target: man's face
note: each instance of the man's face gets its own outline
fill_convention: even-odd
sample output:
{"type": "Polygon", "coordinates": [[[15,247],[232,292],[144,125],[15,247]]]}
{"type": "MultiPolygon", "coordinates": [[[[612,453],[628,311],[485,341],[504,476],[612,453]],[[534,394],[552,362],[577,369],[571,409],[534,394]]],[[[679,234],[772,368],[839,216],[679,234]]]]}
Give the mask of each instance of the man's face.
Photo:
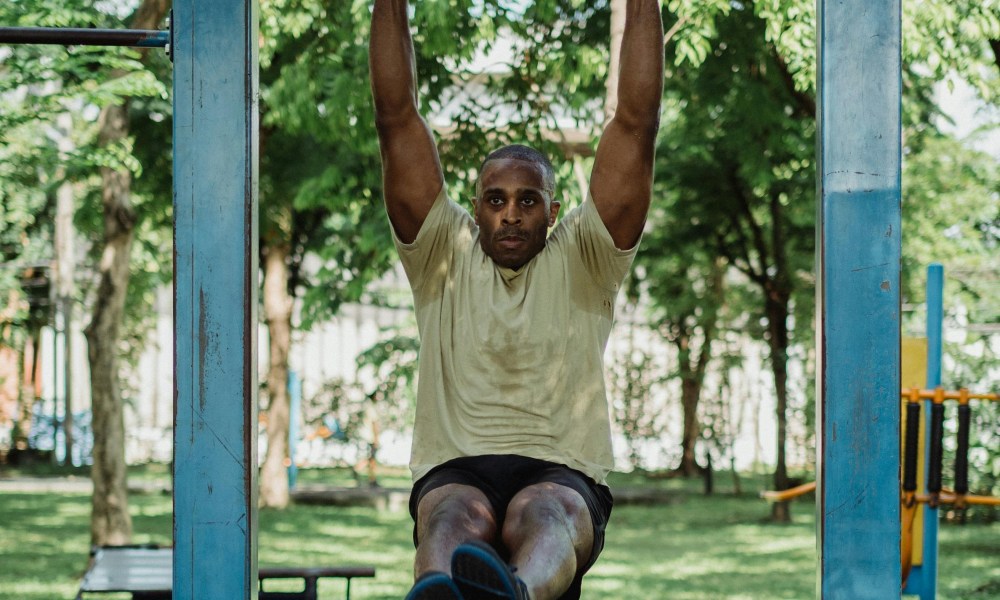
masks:
{"type": "Polygon", "coordinates": [[[514,159],[495,159],[487,162],[480,174],[479,184],[480,196],[476,199],[475,220],[480,229],[480,241],[483,250],[497,265],[518,270],[545,247],[547,229],[554,224],[560,206],[558,202],[548,201],[548,194],[545,190],[545,173],[543,167],[537,163],[514,159]]]}

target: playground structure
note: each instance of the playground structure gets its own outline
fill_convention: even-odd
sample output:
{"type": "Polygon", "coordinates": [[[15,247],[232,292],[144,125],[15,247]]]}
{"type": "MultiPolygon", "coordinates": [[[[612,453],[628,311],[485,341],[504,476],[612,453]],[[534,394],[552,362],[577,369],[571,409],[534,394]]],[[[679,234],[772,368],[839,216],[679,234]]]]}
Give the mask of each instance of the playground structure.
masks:
{"type": "MultiPolygon", "coordinates": [[[[173,598],[256,598],[257,566],[256,327],[257,322],[258,0],[174,0],[171,33],[151,35],[158,45],[168,44],[174,64],[175,372],[173,598]]],[[[825,599],[882,600],[899,595],[900,570],[899,449],[899,382],[900,366],[899,319],[901,104],[901,1],[818,0],[818,150],[817,289],[819,360],[817,387],[819,478],[817,490],[818,597],[825,599]]],[[[55,31],[46,43],[86,43],[55,31]]],[[[0,30],[0,42],[24,42],[10,33],[0,30]]]]}
{"type": "Polygon", "coordinates": [[[901,495],[902,524],[901,529],[902,581],[904,593],[918,595],[921,600],[934,600],[937,588],[938,528],[941,505],[950,505],[959,510],[973,505],[1000,506],[1000,497],[969,494],[968,471],[969,440],[972,409],[970,400],[1000,401],[1000,395],[993,393],[971,393],[965,388],[955,391],[948,391],[939,386],[931,390],[916,388],[903,389],[905,417],[901,495]],[[942,480],[945,400],[956,400],[958,425],[954,467],[954,487],[951,491],[944,488],[942,480]],[[928,405],[929,411],[922,411],[923,405],[928,405]]]}
{"type": "MultiPolygon", "coordinates": [[[[968,462],[972,401],[1000,402],[1000,393],[972,393],[968,389],[946,390],[941,386],[943,306],[943,267],[935,263],[928,267],[927,300],[927,339],[903,339],[900,400],[904,426],[901,432],[902,461],[899,466],[901,475],[899,496],[900,516],[901,581],[903,594],[919,596],[921,600],[932,600],[936,597],[937,573],[939,508],[946,504],[958,509],[973,505],[1000,506],[1000,497],[968,494],[968,462]],[[958,426],[954,467],[954,489],[947,490],[942,483],[945,401],[956,401],[958,426]],[[926,387],[906,387],[920,382],[926,380],[926,387]]],[[[786,501],[817,490],[817,483],[811,482],[787,490],[763,492],[761,496],[770,501],[786,501]]]]}
{"type": "Polygon", "coordinates": [[[1000,401],[1000,395],[993,393],[971,393],[966,387],[956,391],[949,391],[937,386],[933,391],[916,388],[904,389],[901,395],[905,400],[906,415],[904,440],[903,499],[904,507],[926,504],[934,508],[942,504],[951,504],[960,509],[970,505],[983,505],[1000,506],[1000,497],[968,495],[968,461],[971,414],[970,400],[1000,401]],[[946,400],[958,401],[957,413],[958,419],[957,446],[954,466],[955,480],[952,492],[942,487],[943,448],[943,428],[946,400]],[[919,457],[922,400],[931,402],[927,439],[930,444],[929,459],[925,473],[927,483],[923,493],[918,493],[917,477],[919,457]]]}

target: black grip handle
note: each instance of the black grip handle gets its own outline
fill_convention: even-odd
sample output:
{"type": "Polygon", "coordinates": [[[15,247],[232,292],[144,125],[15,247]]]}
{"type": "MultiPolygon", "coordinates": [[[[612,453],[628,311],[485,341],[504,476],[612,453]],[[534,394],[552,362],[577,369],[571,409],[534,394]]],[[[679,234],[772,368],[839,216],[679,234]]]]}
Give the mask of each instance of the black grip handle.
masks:
{"type": "Polygon", "coordinates": [[[955,460],[955,490],[957,494],[966,494],[968,491],[968,460],[971,414],[971,407],[967,404],[960,404],[958,408],[958,441],[955,460]]]}
{"type": "Polygon", "coordinates": [[[921,409],[919,402],[908,402],[906,406],[906,433],[904,443],[904,463],[903,490],[907,492],[915,492],[917,488],[917,471],[920,415],[921,409]]]}
{"type": "Polygon", "coordinates": [[[936,403],[931,405],[929,470],[927,488],[928,492],[933,493],[940,493],[942,486],[942,465],[943,455],[942,448],[943,436],[944,404],[936,403]]]}

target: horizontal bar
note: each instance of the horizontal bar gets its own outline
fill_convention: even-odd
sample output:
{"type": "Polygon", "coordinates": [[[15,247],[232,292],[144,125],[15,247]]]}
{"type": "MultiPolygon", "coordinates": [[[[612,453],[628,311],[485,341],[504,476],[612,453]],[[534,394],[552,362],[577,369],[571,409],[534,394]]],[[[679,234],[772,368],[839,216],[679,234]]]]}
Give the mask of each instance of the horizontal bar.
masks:
{"type": "Polygon", "coordinates": [[[45,44],[68,45],[119,46],[146,47],[165,47],[169,43],[170,31],[146,30],[75,28],[36,27],[0,27],[0,44],[45,44]]]}
{"type": "Polygon", "coordinates": [[[927,389],[913,388],[903,389],[900,394],[901,398],[914,402],[923,399],[939,401],[948,400],[957,400],[963,403],[972,400],[1000,401],[1000,394],[994,393],[971,393],[968,389],[952,390],[947,390],[939,387],[934,389],[927,389]]]}
{"type": "Polygon", "coordinates": [[[930,504],[935,502],[938,504],[958,504],[973,505],[1000,506],[1000,497],[975,495],[965,495],[963,496],[949,492],[941,492],[936,499],[930,494],[918,494],[913,497],[916,502],[930,504]]]}
{"type": "Polygon", "coordinates": [[[815,481],[780,491],[761,491],[759,496],[763,499],[774,502],[783,502],[806,494],[815,491],[817,485],[815,481]]]}

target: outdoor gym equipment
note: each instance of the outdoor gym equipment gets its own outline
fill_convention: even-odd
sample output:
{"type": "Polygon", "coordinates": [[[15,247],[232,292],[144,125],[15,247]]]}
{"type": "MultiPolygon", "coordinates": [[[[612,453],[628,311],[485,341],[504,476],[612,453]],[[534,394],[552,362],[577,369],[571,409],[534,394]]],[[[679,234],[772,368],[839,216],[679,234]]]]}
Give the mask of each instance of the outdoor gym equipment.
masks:
{"type": "MultiPolygon", "coordinates": [[[[917,595],[923,600],[932,600],[936,597],[939,505],[948,504],[961,508],[970,505],[1000,506],[1000,498],[968,494],[968,459],[971,413],[970,401],[1000,401],[1000,393],[973,393],[966,389],[950,391],[940,386],[941,381],[943,304],[943,267],[936,263],[928,267],[927,292],[927,344],[920,346],[921,359],[926,355],[926,365],[913,366],[919,358],[909,353],[909,378],[921,377],[926,381],[926,387],[906,387],[898,393],[904,412],[902,479],[899,494],[890,501],[900,508],[900,521],[896,522],[901,538],[896,546],[900,547],[900,579],[905,594],[917,595]],[[942,483],[944,417],[946,401],[957,401],[958,423],[954,491],[945,490],[942,483]]],[[[787,490],[762,492],[760,496],[770,501],[786,501],[816,490],[816,482],[811,482],[787,490]]]]}
{"type": "Polygon", "coordinates": [[[905,593],[918,595],[923,600],[932,600],[936,598],[939,506],[949,504],[960,510],[972,505],[1000,506],[1000,498],[968,494],[968,461],[971,414],[970,400],[1000,401],[1000,395],[992,393],[971,393],[966,389],[947,391],[940,386],[931,390],[918,388],[903,389],[901,396],[905,401],[905,431],[903,447],[904,456],[901,500],[902,522],[902,582],[905,593]],[[942,484],[945,400],[958,401],[958,426],[954,473],[955,478],[954,491],[947,491],[942,484]],[[920,425],[924,425],[926,450],[921,457],[920,425]],[[929,403],[930,411],[922,421],[922,403],[929,403]]]}
{"type": "MultiPolygon", "coordinates": [[[[175,404],[174,598],[252,598],[257,577],[256,453],[257,189],[258,6],[256,0],[173,0],[175,212],[175,404]]],[[[900,0],[818,0],[818,157],[817,306],[819,311],[818,430],[818,596],[823,599],[882,600],[899,595],[898,408],[899,346],[901,19],[900,0]]]]}
{"type": "Polygon", "coordinates": [[[258,207],[258,0],[174,0],[170,32],[120,33],[98,30],[26,31],[22,28],[0,28],[0,42],[21,43],[36,35],[36,42],[66,44],[112,43],[160,46],[169,43],[173,61],[175,394],[173,599],[249,599],[257,593],[257,357],[258,207]]]}
{"type": "Polygon", "coordinates": [[[993,393],[971,393],[966,387],[956,391],[948,391],[938,387],[932,390],[913,388],[902,391],[901,395],[906,401],[906,433],[904,445],[903,498],[904,505],[926,503],[933,507],[946,503],[954,504],[958,508],[963,508],[967,505],[1000,505],[1000,497],[968,495],[968,461],[971,412],[970,400],[1000,401],[1000,395],[993,393]],[[955,480],[954,492],[946,492],[942,486],[944,420],[946,400],[958,401],[957,413],[958,419],[957,443],[954,467],[955,480]],[[919,436],[921,412],[921,400],[931,400],[928,440],[930,444],[927,476],[926,493],[918,493],[917,478],[919,436]]]}
{"type": "Polygon", "coordinates": [[[169,31],[149,30],[126,30],[79,28],[31,27],[0,27],[0,43],[15,44],[93,45],[100,46],[161,47],[166,47],[169,42],[169,31]]]}
{"type": "Polygon", "coordinates": [[[903,517],[902,539],[903,593],[917,595],[923,600],[934,600],[937,588],[939,504],[952,502],[958,506],[973,504],[999,505],[997,498],[968,495],[967,458],[971,409],[968,400],[995,401],[999,398],[995,393],[971,393],[966,390],[946,391],[941,387],[943,336],[943,302],[944,272],[941,264],[931,264],[927,271],[927,335],[925,387],[903,389],[900,396],[906,400],[906,421],[901,506],[903,517]],[[956,488],[953,493],[944,491],[941,480],[944,401],[951,399],[957,400],[959,425],[956,461],[956,488]],[[924,424],[923,453],[919,449],[921,420],[924,424]]]}
{"type": "Polygon", "coordinates": [[[901,203],[901,1],[820,0],[818,4],[818,99],[817,326],[817,504],[818,596],[824,599],[883,600],[900,596],[899,463],[899,434],[901,203]]]}

